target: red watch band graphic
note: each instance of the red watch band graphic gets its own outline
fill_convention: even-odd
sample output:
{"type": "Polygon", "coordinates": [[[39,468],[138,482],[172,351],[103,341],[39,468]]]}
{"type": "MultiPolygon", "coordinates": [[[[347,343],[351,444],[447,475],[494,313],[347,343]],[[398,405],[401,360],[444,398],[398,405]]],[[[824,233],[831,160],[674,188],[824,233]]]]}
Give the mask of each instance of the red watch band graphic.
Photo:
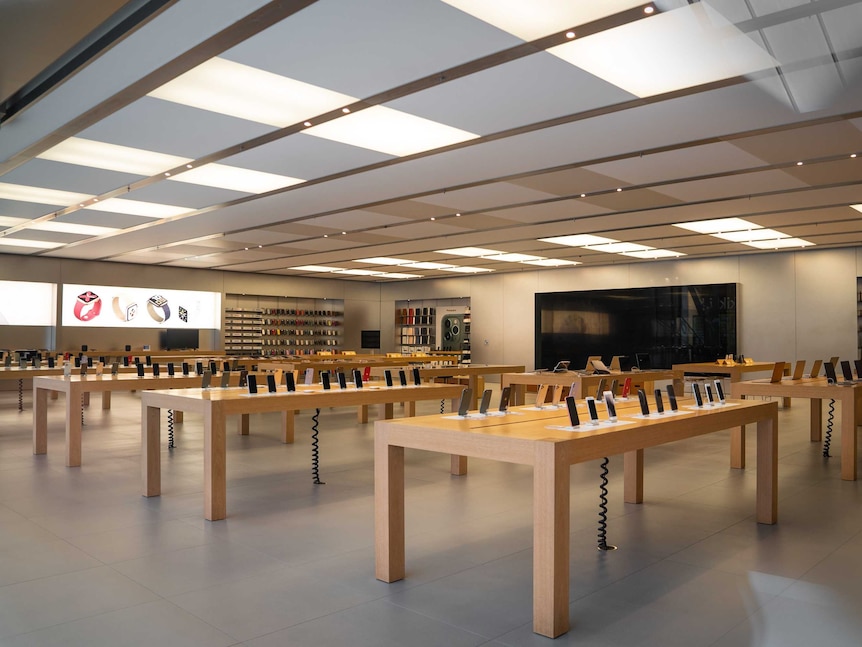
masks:
{"type": "Polygon", "coordinates": [[[88,290],[77,297],[73,312],[75,317],[82,321],[90,321],[100,314],[102,305],[102,301],[100,297],[92,291],[88,290]]]}

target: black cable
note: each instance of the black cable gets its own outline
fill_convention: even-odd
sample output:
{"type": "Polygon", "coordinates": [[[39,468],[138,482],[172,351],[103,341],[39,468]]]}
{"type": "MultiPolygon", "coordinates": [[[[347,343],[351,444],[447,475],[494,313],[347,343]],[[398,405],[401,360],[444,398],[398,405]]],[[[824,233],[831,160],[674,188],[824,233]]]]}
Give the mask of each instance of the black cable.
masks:
{"type": "Polygon", "coordinates": [[[319,442],[318,435],[319,431],[318,426],[320,410],[318,407],[312,417],[313,424],[312,427],[312,465],[313,481],[315,485],[326,484],[319,479],[319,442]]]}
{"type": "Polygon", "coordinates": [[[598,537],[598,542],[597,546],[598,550],[605,551],[616,550],[616,546],[607,544],[607,515],[608,509],[607,505],[608,499],[607,500],[608,491],[607,486],[609,482],[607,476],[609,472],[608,468],[609,458],[604,456],[601,465],[601,477],[599,514],[598,537]]]}
{"type": "Polygon", "coordinates": [[[834,419],[835,399],[830,399],[827,417],[827,427],[823,447],[822,457],[827,458],[831,456],[829,452],[831,443],[831,437],[834,419]]]}
{"type": "Polygon", "coordinates": [[[23,412],[23,379],[18,379],[18,410],[23,412]]]}
{"type": "Polygon", "coordinates": [[[174,411],[170,408],[167,413],[168,433],[168,448],[171,449],[175,448],[174,437],[174,411]]]}
{"type": "Polygon", "coordinates": [[[84,400],[85,396],[82,392],[81,399],[81,424],[83,427],[85,423],[84,418],[84,400]]]}
{"type": "Polygon", "coordinates": [[[443,414],[445,411],[445,400],[443,399],[441,399],[440,404],[440,414],[443,414]]]}

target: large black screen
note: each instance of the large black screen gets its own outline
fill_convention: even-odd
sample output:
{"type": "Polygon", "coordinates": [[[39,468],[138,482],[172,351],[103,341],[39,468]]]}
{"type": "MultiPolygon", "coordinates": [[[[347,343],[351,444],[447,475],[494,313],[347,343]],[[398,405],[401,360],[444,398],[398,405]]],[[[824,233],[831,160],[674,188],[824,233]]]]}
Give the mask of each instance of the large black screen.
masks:
{"type": "Polygon", "coordinates": [[[168,350],[195,349],[199,347],[199,329],[167,329],[162,332],[162,347],[168,350]]]}
{"type": "Polygon", "coordinates": [[[625,356],[621,363],[624,369],[634,365],[636,356],[640,353],[642,368],[668,368],[675,363],[713,360],[736,352],[736,283],[548,293],[535,294],[536,337],[535,342],[535,367],[551,369],[559,360],[571,360],[571,369],[583,369],[589,356],[601,356],[607,363],[613,355],[625,356]]]}

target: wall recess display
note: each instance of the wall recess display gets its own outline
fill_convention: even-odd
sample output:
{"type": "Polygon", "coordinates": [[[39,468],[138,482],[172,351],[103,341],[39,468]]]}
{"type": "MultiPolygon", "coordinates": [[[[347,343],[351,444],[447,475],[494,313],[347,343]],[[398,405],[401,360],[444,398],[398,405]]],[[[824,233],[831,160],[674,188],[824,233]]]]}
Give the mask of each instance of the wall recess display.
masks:
{"type": "Polygon", "coordinates": [[[0,293],[3,297],[0,306],[0,325],[37,326],[56,326],[56,297],[57,285],[53,283],[47,283],[16,281],[0,281],[0,293]]]}
{"type": "Polygon", "coordinates": [[[221,328],[221,294],[217,292],[192,291],[157,288],[123,287],[82,284],[64,284],[62,291],[62,325],[81,327],[160,328],[215,329],[221,328]]]}
{"type": "Polygon", "coordinates": [[[469,299],[454,299],[446,300],[437,299],[433,300],[412,300],[395,302],[395,345],[401,353],[426,352],[443,350],[461,352],[461,363],[470,363],[470,335],[471,321],[469,299]]]}
{"type": "Polygon", "coordinates": [[[314,299],[294,297],[271,297],[259,295],[227,295],[227,302],[232,306],[226,309],[225,348],[229,354],[252,354],[264,356],[299,355],[310,355],[320,352],[341,350],[343,346],[344,304],[341,299],[314,299]],[[252,332],[259,330],[258,339],[253,341],[252,332]]]}

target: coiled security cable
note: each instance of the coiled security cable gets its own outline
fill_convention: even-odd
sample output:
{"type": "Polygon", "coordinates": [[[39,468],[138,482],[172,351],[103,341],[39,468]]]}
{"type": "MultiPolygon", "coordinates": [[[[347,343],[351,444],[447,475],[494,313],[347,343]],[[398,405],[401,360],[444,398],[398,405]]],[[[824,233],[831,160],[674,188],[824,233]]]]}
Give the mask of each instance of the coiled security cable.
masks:
{"type": "Polygon", "coordinates": [[[312,465],[313,481],[315,485],[326,483],[320,480],[319,473],[319,430],[318,426],[320,411],[318,407],[312,417],[313,424],[312,427],[312,465]]]}
{"type": "Polygon", "coordinates": [[[598,542],[597,546],[598,550],[605,551],[617,550],[617,547],[607,543],[607,527],[608,497],[607,499],[608,491],[607,486],[609,482],[607,476],[609,472],[608,468],[609,458],[604,456],[601,465],[601,475],[599,515],[598,536],[598,542]]]}

